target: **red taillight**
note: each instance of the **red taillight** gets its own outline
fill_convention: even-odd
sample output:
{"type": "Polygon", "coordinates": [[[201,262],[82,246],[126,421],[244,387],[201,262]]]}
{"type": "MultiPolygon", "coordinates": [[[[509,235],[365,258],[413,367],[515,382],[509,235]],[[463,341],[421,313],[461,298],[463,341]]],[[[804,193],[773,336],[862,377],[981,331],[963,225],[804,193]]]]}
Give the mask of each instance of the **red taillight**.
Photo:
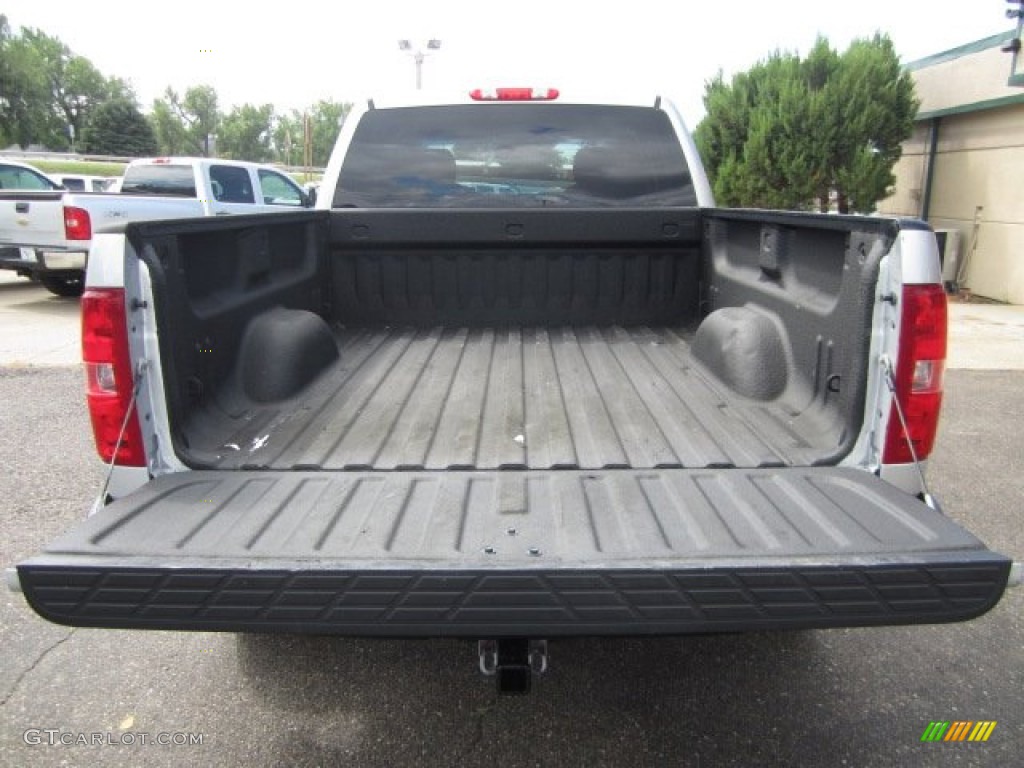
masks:
{"type": "MultiPolygon", "coordinates": [[[[896,396],[901,404],[906,422],[906,429],[918,460],[931,454],[937,430],[942,397],[947,335],[947,310],[945,293],[939,284],[907,285],[903,288],[898,360],[896,364],[895,379],[896,396]]],[[[914,459],[894,404],[890,411],[882,462],[888,464],[910,463],[914,459]]]]}
{"type": "Polygon", "coordinates": [[[517,88],[473,89],[469,95],[473,100],[482,101],[537,101],[556,100],[559,95],[558,89],[550,88],[517,88]]]}
{"type": "Polygon", "coordinates": [[[104,462],[111,462],[129,408],[131,413],[114,463],[124,466],[146,466],[145,454],[137,412],[132,408],[134,384],[128,342],[124,294],[122,289],[105,288],[86,290],[81,301],[82,325],[82,350],[86,376],[87,401],[97,449],[104,462]]]}
{"type": "Polygon", "coordinates": [[[92,236],[90,215],[85,209],[70,206],[64,206],[64,222],[66,239],[71,240],[90,240],[92,236]]]}

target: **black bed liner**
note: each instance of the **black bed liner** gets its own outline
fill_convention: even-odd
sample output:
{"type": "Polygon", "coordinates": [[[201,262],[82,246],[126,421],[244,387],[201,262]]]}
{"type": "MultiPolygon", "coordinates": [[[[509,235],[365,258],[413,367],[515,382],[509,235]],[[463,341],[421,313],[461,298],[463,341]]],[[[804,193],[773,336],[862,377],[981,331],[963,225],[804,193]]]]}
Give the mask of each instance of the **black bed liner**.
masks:
{"type": "Polygon", "coordinates": [[[170,436],[175,455],[191,469],[354,470],[518,470],[808,466],[837,464],[852,448],[862,427],[876,268],[896,229],[893,221],[770,214],[751,218],[741,212],[670,208],[607,210],[344,210],[183,222],[134,224],[126,230],[152,279],[170,436]],[[778,237],[786,259],[773,266],[762,262],[761,236],[778,237]],[[297,315],[321,321],[322,331],[291,334],[297,315]],[[309,344],[318,355],[297,355],[309,344]]]}
{"type": "Polygon", "coordinates": [[[212,403],[193,418],[189,454],[213,469],[545,469],[811,466],[840,447],[825,411],[797,413],[785,402],[761,402],[740,397],[715,382],[689,354],[691,333],[684,329],[585,326],[578,328],[385,328],[337,330],[342,361],[314,387],[287,402],[231,408],[212,403]]]}
{"type": "Polygon", "coordinates": [[[311,632],[390,636],[548,636],[582,634],[666,634],[763,628],[821,627],[954,621],[976,617],[995,605],[1005,587],[1010,563],[941,514],[866,473],[852,469],[693,470],[366,472],[190,472],[162,477],[104,509],[18,569],[22,588],[37,613],[69,625],[181,629],[311,632]]]}

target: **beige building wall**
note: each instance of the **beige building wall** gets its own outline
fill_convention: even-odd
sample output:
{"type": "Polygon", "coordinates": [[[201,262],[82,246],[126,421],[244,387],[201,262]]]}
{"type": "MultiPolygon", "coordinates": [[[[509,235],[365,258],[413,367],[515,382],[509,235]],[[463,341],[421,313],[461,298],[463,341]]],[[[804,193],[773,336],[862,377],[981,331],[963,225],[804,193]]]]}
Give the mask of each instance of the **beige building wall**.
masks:
{"type": "Polygon", "coordinates": [[[991,37],[992,43],[989,47],[978,48],[987,41],[972,44],[907,65],[914,78],[918,97],[921,101],[919,112],[923,115],[1006,97],[1020,96],[1020,87],[1010,85],[1012,57],[1001,50],[1012,34],[991,37]]]}
{"type": "Polygon", "coordinates": [[[893,194],[878,204],[878,212],[889,215],[920,218],[922,214],[923,193],[926,185],[927,161],[930,137],[930,124],[918,122],[915,126],[913,136],[903,143],[901,159],[892,170],[896,178],[893,194]]]}
{"type": "Polygon", "coordinates": [[[938,134],[927,220],[936,228],[959,231],[960,257],[968,261],[962,286],[979,295],[1014,304],[1024,304],[1024,106],[1024,88],[1008,85],[1011,58],[999,49],[1003,41],[993,38],[910,65],[922,105],[913,136],[904,144],[902,158],[894,170],[896,181],[894,194],[878,206],[882,214],[922,217],[927,181],[931,133],[937,126],[938,134]]]}
{"type": "Polygon", "coordinates": [[[1013,304],[1024,304],[1024,131],[1024,104],[1005,108],[943,118],[941,122],[929,220],[935,228],[959,230],[962,259],[968,259],[964,287],[977,294],[1013,304]]]}

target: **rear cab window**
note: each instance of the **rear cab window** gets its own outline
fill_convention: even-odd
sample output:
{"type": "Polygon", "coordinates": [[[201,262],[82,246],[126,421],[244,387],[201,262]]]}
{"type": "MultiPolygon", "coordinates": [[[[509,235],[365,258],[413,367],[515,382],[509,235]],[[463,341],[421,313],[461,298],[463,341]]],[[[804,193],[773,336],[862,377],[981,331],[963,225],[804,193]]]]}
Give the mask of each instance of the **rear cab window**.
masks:
{"type": "Polygon", "coordinates": [[[128,167],[126,170],[121,189],[121,194],[157,195],[192,198],[197,197],[194,173],[192,165],[170,164],[146,164],[128,167]]]}
{"type": "Polygon", "coordinates": [[[363,115],[347,152],[333,200],[334,207],[402,207],[681,206],[696,206],[696,196],[681,146],[666,113],[652,107],[523,103],[455,105],[371,110],[363,115]]]}
{"type": "Polygon", "coordinates": [[[252,182],[248,169],[244,167],[224,165],[210,165],[209,174],[214,197],[217,201],[227,203],[255,203],[255,199],[252,182]]]}

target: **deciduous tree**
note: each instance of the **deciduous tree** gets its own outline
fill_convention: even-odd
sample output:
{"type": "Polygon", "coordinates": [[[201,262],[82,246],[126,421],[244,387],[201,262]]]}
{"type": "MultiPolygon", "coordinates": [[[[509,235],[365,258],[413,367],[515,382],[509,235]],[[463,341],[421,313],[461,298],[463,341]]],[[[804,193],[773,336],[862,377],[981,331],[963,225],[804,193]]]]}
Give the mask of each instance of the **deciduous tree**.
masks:
{"type": "Polygon", "coordinates": [[[352,104],[325,100],[321,100],[303,112],[294,109],[290,115],[278,116],[273,133],[274,145],[279,160],[290,165],[304,165],[305,131],[308,123],[311,146],[311,165],[321,167],[326,165],[343,121],[351,110],[352,104]]]}
{"type": "Polygon", "coordinates": [[[71,143],[80,136],[89,112],[108,98],[110,85],[107,80],[87,58],[75,54],[60,40],[37,29],[24,29],[21,36],[26,45],[35,51],[37,64],[41,66],[41,73],[48,86],[51,106],[64,125],[71,143]]]}
{"type": "Polygon", "coordinates": [[[233,108],[221,121],[217,144],[218,155],[227,158],[257,162],[270,160],[273,154],[271,145],[272,135],[273,106],[269,103],[258,107],[248,104],[233,108]]]}
{"type": "Polygon", "coordinates": [[[325,166],[336,141],[341,126],[353,106],[349,103],[342,103],[329,100],[321,100],[311,107],[309,111],[312,149],[312,166],[325,166]]]}
{"type": "Polygon", "coordinates": [[[44,62],[38,51],[20,35],[13,34],[5,18],[0,15],[0,147],[14,143],[26,147],[32,144],[40,144],[59,149],[67,147],[69,138],[53,108],[44,62]]]}
{"type": "Polygon", "coordinates": [[[161,152],[171,155],[186,154],[209,156],[214,148],[212,144],[220,119],[216,89],[208,85],[189,87],[182,96],[169,86],[165,91],[164,98],[154,100],[151,120],[161,152]]]}

